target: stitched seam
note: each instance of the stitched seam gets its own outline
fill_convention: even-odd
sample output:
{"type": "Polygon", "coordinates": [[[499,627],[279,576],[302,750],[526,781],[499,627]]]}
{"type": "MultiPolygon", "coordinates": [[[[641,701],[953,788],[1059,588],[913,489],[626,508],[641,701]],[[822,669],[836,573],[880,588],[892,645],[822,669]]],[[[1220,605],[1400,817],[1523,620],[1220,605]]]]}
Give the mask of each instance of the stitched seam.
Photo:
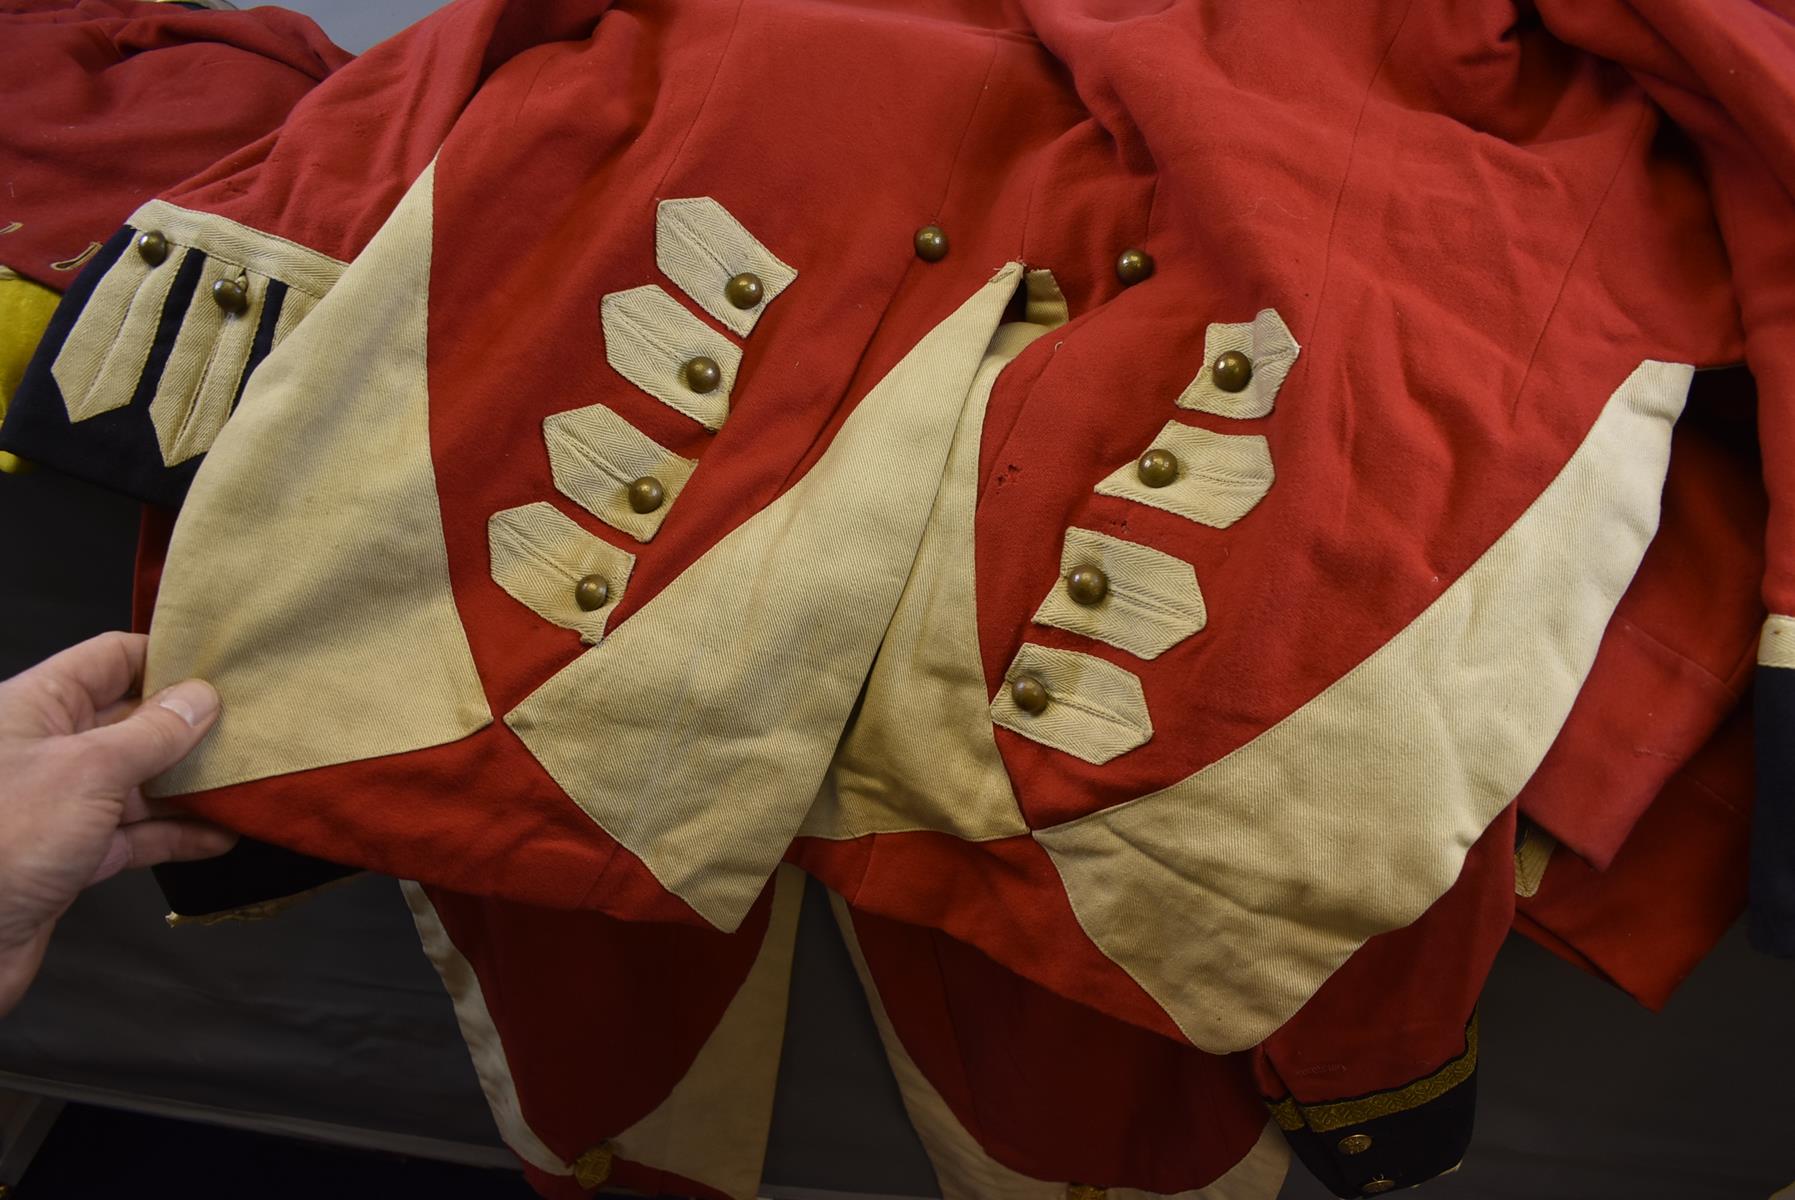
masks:
{"type": "Polygon", "coordinates": [[[548,436],[587,465],[594,467],[601,473],[620,483],[627,484],[633,481],[633,477],[625,477],[620,467],[614,467],[610,461],[600,456],[597,451],[589,447],[575,436],[557,427],[551,427],[548,436]]]}
{"type": "MultiPolygon", "coordinates": [[[[727,275],[733,274],[728,263],[710,249],[709,245],[691,228],[682,208],[670,207],[668,211],[668,232],[674,235],[679,242],[707,259],[721,272],[727,275]]],[[[742,311],[752,312],[753,308],[742,311]]]]}

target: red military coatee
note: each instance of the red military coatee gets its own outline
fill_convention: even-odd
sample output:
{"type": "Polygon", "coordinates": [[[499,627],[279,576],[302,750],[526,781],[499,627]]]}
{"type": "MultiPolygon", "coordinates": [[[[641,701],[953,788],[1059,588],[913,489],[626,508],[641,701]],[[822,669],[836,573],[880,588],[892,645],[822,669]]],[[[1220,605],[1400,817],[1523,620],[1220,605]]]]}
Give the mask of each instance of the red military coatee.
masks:
{"type": "MultiPolygon", "coordinates": [[[[1468,1108],[1476,991],[1513,909],[1514,801],[1609,852],[1665,780],[1723,721],[1757,645],[1769,829],[1785,815],[1795,579],[1790,513],[1795,37],[1778,15],[1744,2],[1439,7],[1081,3],[873,5],[465,1],[356,61],[303,101],[280,133],[143,207],[73,290],[36,368],[37,413],[68,427],[123,408],[169,468],[206,455],[173,535],[152,629],[151,684],[198,673],[220,687],[227,716],[159,791],[257,837],[499,904],[744,930],[785,858],[824,880],[868,931],[888,921],[966,945],[1024,984],[1212,1055],[1253,1049],[1257,1083],[1307,1162],[1343,1194],[1377,1194],[1452,1166],[1463,1137],[1440,1132],[1432,1156],[1390,1158],[1380,1118],[1468,1108]],[[1678,429],[1698,368],[1750,364],[1771,504],[1765,549],[1740,542],[1723,520],[1752,501],[1683,499],[1655,548],[1668,478],[1721,477],[1739,462],[1678,429]],[[1636,575],[1656,607],[1616,623],[1636,575]],[[1737,585],[1761,566],[1769,617],[1737,585]],[[1711,576],[1686,569],[1696,546],[1719,547],[1711,576]]],[[[1762,927],[1779,936],[1789,845],[1761,839],[1762,927]]],[[[577,1146],[550,1147],[577,1181],[577,1146]]]]}

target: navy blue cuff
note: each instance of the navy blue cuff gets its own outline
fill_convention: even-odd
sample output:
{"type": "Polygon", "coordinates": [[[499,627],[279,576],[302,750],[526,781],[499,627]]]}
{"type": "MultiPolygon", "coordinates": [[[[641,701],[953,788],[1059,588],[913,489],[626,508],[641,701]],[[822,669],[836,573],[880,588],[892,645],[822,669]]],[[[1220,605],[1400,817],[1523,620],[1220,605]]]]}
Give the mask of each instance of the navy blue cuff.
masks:
{"type": "MultiPolygon", "coordinates": [[[[196,249],[186,254],[160,315],[160,321],[133,396],[126,405],[73,424],[52,367],[105,273],[130,247],[136,231],[126,226],[111,238],[75,279],[51,318],[0,429],[0,449],[92,483],[170,508],[179,507],[204,456],[197,456],[172,466],[165,465],[149,410],[186,313],[195,296],[207,258],[196,249]]],[[[244,376],[245,380],[269,351],[287,289],[285,284],[271,280],[244,376]]]]}

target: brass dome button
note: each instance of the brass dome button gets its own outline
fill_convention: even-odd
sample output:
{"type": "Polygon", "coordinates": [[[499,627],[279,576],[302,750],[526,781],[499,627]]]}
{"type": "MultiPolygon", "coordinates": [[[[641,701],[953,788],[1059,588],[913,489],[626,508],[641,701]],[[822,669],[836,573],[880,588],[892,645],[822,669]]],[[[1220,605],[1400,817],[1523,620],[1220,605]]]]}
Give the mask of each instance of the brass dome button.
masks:
{"type": "Polygon", "coordinates": [[[575,1182],[582,1188],[589,1191],[597,1189],[609,1181],[615,1161],[615,1150],[608,1142],[587,1150],[570,1164],[575,1182]]]}
{"type": "Polygon", "coordinates": [[[751,309],[761,302],[764,294],[764,287],[759,277],[751,273],[744,272],[729,278],[725,288],[725,295],[731,305],[738,309],[744,310],[751,309]]]}
{"type": "Polygon", "coordinates": [[[712,358],[700,355],[689,360],[683,365],[683,376],[688,388],[697,394],[710,394],[721,384],[721,370],[719,364],[712,358]]]}
{"type": "Polygon", "coordinates": [[[1166,449],[1154,448],[1142,455],[1137,464],[1137,475],[1141,482],[1152,489],[1168,486],[1178,478],[1180,466],[1176,456],[1166,449]]]}
{"type": "Polygon", "coordinates": [[[589,612],[594,611],[604,606],[610,598],[609,582],[603,576],[592,574],[581,578],[575,585],[574,594],[577,605],[582,611],[589,612]]]}
{"type": "Polygon", "coordinates": [[[919,229],[914,236],[915,254],[924,261],[932,263],[940,261],[946,257],[949,248],[946,234],[938,225],[930,224],[919,229]]]}
{"type": "Polygon", "coordinates": [[[646,514],[658,510],[665,501],[665,491],[663,485],[656,477],[645,476],[632,481],[628,486],[628,497],[631,509],[638,514],[646,514]]]}
{"type": "Polygon", "coordinates": [[[1396,1181],[1387,1177],[1377,1177],[1362,1185],[1361,1191],[1362,1195],[1378,1195],[1393,1190],[1397,1185],[1396,1181]]]}
{"type": "Polygon", "coordinates": [[[1336,1146],[1342,1154],[1355,1155],[1362,1153],[1371,1148],[1373,1140],[1370,1136],[1363,1133],[1354,1133],[1342,1138],[1336,1146]]]}
{"type": "Polygon", "coordinates": [[[1089,607],[1099,603],[1108,595],[1109,583],[1104,572],[1096,566],[1085,565],[1074,568],[1066,577],[1067,593],[1074,602],[1082,606],[1089,607]]]}
{"type": "Polygon", "coordinates": [[[1238,351],[1229,350],[1219,355],[1212,366],[1212,377],[1217,387],[1224,392],[1237,393],[1246,388],[1252,377],[1252,362],[1246,355],[1238,351]]]}
{"type": "Polygon", "coordinates": [[[239,315],[247,311],[249,298],[246,279],[240,278],[220,280],[214,283],[212,291],[213,299],[221,309],[230,314],[239,315]]]}
{"type": "Polygon", "coordinates": [[[1153,274],[1155,266],[1153,258],[1141,249],[1130,248],[1121,253],[1116,262],[1116,272],[1119,279],[1124,285],[1131,285],[1144,281],[1153,274]]]}
{"type": "Polygon", "coordinates": [[[135,246],[141,258],[151,266],[158,266],[166,260],[169,248],[166,237],[158,231],[144,231],[135,238],[135,246]]]}
{"type": "Polygon", "coordinates": [[[1038,676],[1031,674],[1023,674],[1015,678],[1010,684],[1011,698],[1019,709],[1032,715],[1037,715],[1046,710],[1051,700],[1046,686],[1038,676]]]}

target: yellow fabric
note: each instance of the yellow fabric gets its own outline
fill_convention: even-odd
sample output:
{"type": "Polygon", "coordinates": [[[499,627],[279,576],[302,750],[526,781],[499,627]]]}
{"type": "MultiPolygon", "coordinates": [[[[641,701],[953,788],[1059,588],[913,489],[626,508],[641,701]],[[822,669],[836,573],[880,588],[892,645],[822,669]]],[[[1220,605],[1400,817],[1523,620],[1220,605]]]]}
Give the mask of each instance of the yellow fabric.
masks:
{"type": "Polygon", "coordinates": [[[225,715],[196,751],[152,786],[160,795],[178,794],[451,742],[489,724],[491,718],[451,593],[427,427],[426,347],[434,170],[426,170],[339,285],[259,368],[192,485],[174,534],[152,624],[146,685],[150,691],[189,676],[211,680],[222,695],[225,715]]]}
{"type": "Polygon", "coordinates": [[[1526,782],[1554,740],[1589,670],[1609,619],[1655,532],[1673,425],[1687,396],[1692,367],[1647,361],[1619,387],[1563,470],[1512,527],[1405,629],[1313,700],[1241,748],[1162,791],[1035,834],[1054,860],[1079,921],[1094,942],[1163,1006],[1195,1045],[1218,1054],[1252,1047],[1276,1029],[1371,935],[1413,922],[1457,878],[1465,853],[1526,782]]]}
{"type": "Polygon", "coordinates": [[[60,300],[57,293],[42,285],[19,276],[6,268],[0,268],[0,417],[4,416],[6,409],[21,383],[24,373],[60,300]]]}
{"type": "Polygon", "coordinates": [[[595,647],[548,680],[505,719],[563,790],[604,830],[639,858],[663,886],[719,928],[734,929],[781,858],[812,803],[908,578],[964,407],[1022,269],[1011,263],[929,334],[855,408],[820,459],[782,496],[737,527],[595,647]],[[708,752],[670,756],[666,749],[702,734],[708,752]]]}
{"type": "MultiPolygon", "coordinates": [[[[56,292],[33,281],[22,278],[8,268],[0,267],[0,421],[4,416],[60,298],[56,292]]],[[[0,473],[18,473],[26,468],[26,462],[7,452],[0,452],[0,473]]]]}

